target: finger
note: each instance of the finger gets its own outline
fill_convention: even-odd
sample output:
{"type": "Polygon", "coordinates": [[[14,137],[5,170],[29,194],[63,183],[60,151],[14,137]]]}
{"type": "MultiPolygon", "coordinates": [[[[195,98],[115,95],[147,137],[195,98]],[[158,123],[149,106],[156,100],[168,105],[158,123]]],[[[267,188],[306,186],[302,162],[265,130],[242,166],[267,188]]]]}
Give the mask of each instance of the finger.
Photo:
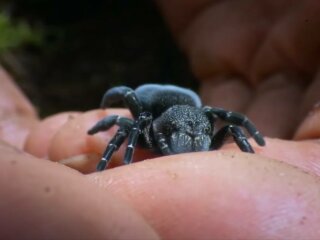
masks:
{"type": "MultiPolygon", "coordinates": [[[[319,58],[319,53],[320,35],[318,29],[320,21],[319,12],[320,6],[317,1],[310,0],[312,1],[297,1],[294,5],[290,4],[284,5],[278,17],[262,43],[255,56],[253,62],[252,72],[257,78],[268,75],[284,70],[300,74],[314,74],[318,66],[319,58]]],[[[305,81],[309,79],[302,79],[305,81]]]]}
{"type": "Polygon", "coordinates": [[[25,116],[14,114],[9,114],[2,116],[0,120],[0,139],[6,142],[11,145],[16,147],[20,149],[23,149],[26,140],[28,135],[32,129],[36,127],[39,122],[38,120],[32,117],[25,116]]]}
{"type": "Polygon", "coordinates": [[[298,83],[290,82],[286,76],[282,75],[276,75],[266,80],[257,87],[257,89],[250,89],[243,81],[234,79],[228,79],[222,78],[221,81],[203,81],[201,87],[201,96],[203,96],[205,102],[212,106],[216,106],[235,111],[239,111],[247,115],[256,126],[264,135],[274,137],[291,138],[299,122],[302,118],[299,109],[301,105],[301,100],[303,96],[303,86],[298,83]]]}
{"type": "MultiPolygon", "coordinates": [[[[256,82],[257,75],[251,74],[256,71],[254,60],[256,54],[264,44],[266,38],[276,23],[292,8],[287,7],[287,2],[253,1],[185,1],[176,0],[172,1],[159,0],[158,4],[182,47],[186,52],[189,57],[193,71],[198,78],[204,80],[219,75],[238,75],[245,76],[247,81],[256,82]]],[[[269,56],[266,58],[260,58],[266,65],[275,60],[269,56]]],[[[279,71],[278,65],[272,68],[273,73],[279,71]]]]}
{"type": "Polygon", "coordinates": [[[319,139],[320,137],[320,106],[316,106],[307,116],[301,124],[296,132],[294,137],[296,140],[313,139],[319,139]]]}
{"type": "Polygon", "coordinates": [[[2,144],[0,144],[0,193],[1,197],[0,206],[1,215],[0,234],[0,239],[119,239],[129,239],[134,236],[138,239],[157,239],[156,234],[139,215],[119,199],[106,191],[102,192],[99,188],[89,182],[80,174],[62,165],[43,160],[37,159],[2,144]]]}
{"type": "Polygon", "coordinates": [[[103,188],[110,190],[130,202],[152,225],[164,239],[302,239],[316,239],[320,237],[318,228],[320,204],[319,179],[287,164],[254,154],[246,154],[238,152],[215,151],[211,152],[188,154],[181,154],[137,163],[127,167],[121,167],[99,173],[86,175],[93,181],[103,188]]]}
{"type": "MultiPolygon", "coordinates": [[[[251,143],[254,148],[255,152],[260,155],[272,159],[277,160],[298,168],[308,173],[318,176],[320,176],[320,153],[319,142],[318,140],[300,141],[283,140],[279,139],[266,138],[266,146],[262,147],[258,146],[252,140],[251,143]]],[[[238,150],[238,147],[234,144],[228,144],[223,147],[224,150],[238,150]]]]}
{"type": "Polygon", "coordinates": [[[169,25],[169,26],[174,34],[178,34],[185,29],[188,24],[189,24],[191,19],[202,11],[204,7],[208,6],[208,4],[212,1],[210,0],[203,0],[195,1],[191,0],[187,1],[176,0],[172,1],[168,0],[156,0],[157,3],[165,18],[169,25]]]}
{"type": "Polygon", "coordinates": [[[23,94],[20,89],[16,86],[11,78],[4,69],[0,65],[0,132],[0,138],[8,143],[21,149],[22,149],[26,138],[29,132],[38,122],[36,111],[28,100],[23,94]]]}
{"type": "Polygon", "coordinates": [[[267,79],[257,88],[255,93],[251,93],[248,87],[246,88],[244,82],[224,79],[224,82],[210,81],[202,82],[200,93],[203,97],[206,104],[244,113],[249,117],[263,134],[270,137],[277,137],[291,139],[299,123],[303,119],[301,102],[304,97],[304,86],[296,82],[290,82],[286,76],[282,75],[276,75],[267,79]]]}
{"type": "Polygon", "coordinates": [[[1,67],[0,68],[0,87],[1,85],[0,92],[0,117],[9,113],[15,113],[19,115],[23,115],[35,118],[37,117],[36,111],[32,105],[26,97],[21,91],[18,87],[19,86],[15,85],[12,79],[5,70],[1,67]]]}
{"type": "Polygon", "coordinates": [[[58,114],[46,118],[41,121],[29,134],[24,147],[24,150],[33,155],[39,158],[48,158],[48,153],[51,142],[53,138],[56,133],[66,122],[80,114],[81,113],[75,112],[66,112],[58,114]]]}
{"type": "MultiPolygon", "coordinates": [[[[254,53],[261,43],[271,25],[271,20],[268,18],[260,19],[268,13],[273,16],[272,9],[262,3],[255,1],[207,1],[205,5],[201,5],[200,10],[194,15],[189,15],[188,23],[183,30],[178,33],[178,39],[181,46],[186,53],[189,59],[191,67],[196,77],[201,80],[205,80],[211,77],[219,75],[226,76],[234,75],[247,76],[249,81],[251,63],[254,53]]],[[[194,6],[186,6],[191,8],[194,6]]],[[[167,7],[165,10],[169,11],[167,7]]]]}
{"type": "Polygon", "coordinates": [[[246,112],[248,116],[256,125],[259,130],[265,135],[270,137],[291,138],[298,124],[302,117],[299,113],[300,104],[303,94],[303,87],[298,83],[293,82],[284,75],[274,75],[261,84],[257,90],[256,95],[246,112]]]}
{"type": "Polygon", "coordinates": [[[128,114],[128,112],[119,110],[112,111],[106,110],[93,110],[80,115],[77,117],[72,119],[62,126],[57,132],[51,142],[49,154],[51,160],[56,161],[66,158],[74,156],[78,154],[93,153],[102,153],[107,143],[115,133],[116,129],[115,127],[108,131],[99,133],[93,136],[88,135],[87,132],[96,122],[102,119],[102,118],[111,114],[119,115],[123,115],[128,114]]]}
{"type": "Polygon", "coordinates": [[[208,79],[202,82],[200,88],[200,95],[203,101],[204,105],[216,106],[224,108],[229,110],[241,112],[245,110],[250,101],[252,97],[252,90],[242,79],[238,78],[228,78],[222,77],[219,79],[208,79]]]}
{"type": "Polygon", "coordinates": [[[317,68],[319,57],[319,43],[320,35],[317,29],[320,21],[319,14],[319,4],[315,1],[298,1],[294,4],[290,1],[283,1],[279,2],[271,1],[188,1],[173,0],[175,1],[158,0],[158,3],[173,33],[188,56],[194,73],[200,79],[204,80],[219,75],[238,75],[245,76],[250,82],[259,82],[269,75],[284,71],[302,74],[313,74],[317,68]]]}
{"type": "Polygon", "coordinates": [[[320,89],[320,70],[315,77],[314,77],[312,82],[308,85],[305,91],[305,94],[302,103],[301,112],[304,116],[308,114],[308,112],[312,111],[313,108],[318,106],[320,103],[320,99],[319,95],[320,89]]]}
{"type": "MultiPolygon", "coordinates": [[[[117,128],[116,126],[107,131],[96,134],[92,136],[88,136],[87,132],[96,122],[109,115],[118,115],[126,117],[130,117],[129,112],[126,110],[109,109],[111,110],[94,110],[82,114],[66,113],[58,114],[43,121],[29,136],[26,147],[26,151],[39,157],[43,157],[47,156],[50,160],[59,161],[64,164],[85,173],[91,172],[95,171],[98,162],[108,143],[115,133],[117,128]]],[[[110,164],[110,167],[116,166],[121,164],[126,146],[125,142],[122,147],[115,153],[110,164]]],[[[155,155],[149,151],[145,151],[137,149],[134,156],[134,161],[141,160],[155,155]]]]}
{"type": "Polygon", "coordinates": [[[98,138],[96,137],[90,139],[86,132],[86,130],[94,124],[94,121],[97,121],[104,116],[104,111],[92,111],[83,115],[83,114],[72,112],[67,112],[54,115],[47,118],[42,121],[29,135],[26,142],[25,149],[27,152],[37,157],[44,158],[54,161],[59,161],[63,164],[82,172],[86,173],[95,171],[96,166],[103,150],[100,150],[103,144],[103,135],[98,138]]]}
{"type": "Polygon", "coordinates": [[[319,95],[320,85],[320,74],[318,73],[311,84],[307,87],[306,93],[303,100],[301,112],[304,114],[304,119],[300,124],[294,135],[294,139],[298,140],[309,139],[313,139],[320,138],[320,99],[319,95]]]}

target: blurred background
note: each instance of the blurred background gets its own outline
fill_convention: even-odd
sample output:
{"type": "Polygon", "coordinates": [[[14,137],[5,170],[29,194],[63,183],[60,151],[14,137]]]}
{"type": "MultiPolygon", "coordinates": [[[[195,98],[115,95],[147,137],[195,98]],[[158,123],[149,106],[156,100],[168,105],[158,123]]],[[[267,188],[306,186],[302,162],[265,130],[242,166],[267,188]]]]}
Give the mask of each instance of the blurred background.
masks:
{"type": "Polygon", "coordinates": [[[58,112],[68,110],[88,110],[98,107],[103,94],[108,88],[118,85],[126,85],[134,88],[144,83],[171,83],[197,90],[197,83],[191,73],[186,59],[176,46],[161,16],[153,2],[149,0],[67,0],[8,0],[0,2],[0,64],[7,69],[36,107],[42,117],[58,112]]]}

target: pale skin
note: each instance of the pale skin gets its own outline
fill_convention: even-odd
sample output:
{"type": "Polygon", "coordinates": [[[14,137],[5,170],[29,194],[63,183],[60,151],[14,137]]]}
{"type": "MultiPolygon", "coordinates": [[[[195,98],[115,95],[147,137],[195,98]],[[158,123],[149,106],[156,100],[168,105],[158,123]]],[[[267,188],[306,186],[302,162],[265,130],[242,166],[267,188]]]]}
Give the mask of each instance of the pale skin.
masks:
{"type": "MultiPolygon", "coordinates": [[[[86,239],[127,239],[135,235],[139,239],[255,239],[319,239],[320,205],[320,144],[320,112],[317,104],[319,100],[320,78],[318,71],[320,36],[318,29],[320,4],[316,0],[302,1],[233,1],[157,0],[158,4],[175,38],[187,55],[194,73],[201,83],[200,93],[206,104],[223,107],[247,114],[266,136],[267,146],[262,148],[253,144],[256,154],[244,154],[231,143],[219,151],[156,157],[147,152],[138,150],[134,160],[151,159],[97,173],[93,172],[99,156],[116,129],[88,137],[85,131],[103,116],[114,113],[129,116],[128,111],[119,109],[95,110],[83,113],[77,112],[61,113],[42,120],[38,119],[32,106],[5,74],[1,70],[0,78],[1,128],[0,161],[1,221],[0,228],[1,238],[8,239],[21,236],[32,239],[41,239],[45,236],[68,239],[79,237],[86,239]]],[[[123,148],[115,154],[114,162],[120,163],[123,153],[123,148]]]]}

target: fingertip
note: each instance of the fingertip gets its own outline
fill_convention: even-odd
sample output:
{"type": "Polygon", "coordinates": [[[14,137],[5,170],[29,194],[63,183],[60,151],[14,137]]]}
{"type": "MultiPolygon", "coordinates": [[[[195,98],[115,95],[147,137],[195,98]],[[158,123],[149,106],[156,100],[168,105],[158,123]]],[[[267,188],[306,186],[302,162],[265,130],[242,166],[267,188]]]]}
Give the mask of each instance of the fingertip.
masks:
{"type": "MultiPolygon", "coordinates": [[[[99,132],[92,136],[87,134],[87,130],[89,129],[106,116],[117,115],[128,117],[130,113],[126,110],[118,109],[111,109],[107,110],[94,110],[79,114],[58,127],[56,125],[56,131],[46,149],[44,148],[40,149],[44,152],[47,152],[49,159],[53,161],[58,161],[83,173],[93,172],[96,170],[93,166],[97,164],[106,148],[108,143],[115,134],[117,127],[113,127],[107,131],[99,132]]],[[[125,142],[122,147],[112,155],[112,158],[108,167],[112,167],[122,165],[125,147],[125,142]]],[[[155,155],[150,152],[137,149],[134,156],[134,160],[137,161],[155,155]]],[[[43,128],[39,130],[40,134],[45,134],[45,129],[43,128]]],[[[35,142],[39,144],[39,141],[35,142]]]]}
{"type": "Polygon", "coordinates": [[[80,114],[79,112],[64,112],[62,113],[56,114],[48,117],[42,120],[29,134],[27,138],[24,146],[24,150],[33,155],[40,158],[47,158],[52,139],[57,132],[65,123],[74,118],[80,114]]]}
{"type": "Polygon", "coordinates": [[[48,150],[49,158],[54,161],[58,161],[82,154],[97,153],[97,148],[93,148],[93,146],[100,145],[91,143],[92,141],[96,142],[97,138],[88,135],[86,130],[93,125],[92,123],[96,121],[99,117],[105,116],[106,112],[101,110],[93,110],[80,114],[66,122],[58,128],[52,139],[48,150]]]}

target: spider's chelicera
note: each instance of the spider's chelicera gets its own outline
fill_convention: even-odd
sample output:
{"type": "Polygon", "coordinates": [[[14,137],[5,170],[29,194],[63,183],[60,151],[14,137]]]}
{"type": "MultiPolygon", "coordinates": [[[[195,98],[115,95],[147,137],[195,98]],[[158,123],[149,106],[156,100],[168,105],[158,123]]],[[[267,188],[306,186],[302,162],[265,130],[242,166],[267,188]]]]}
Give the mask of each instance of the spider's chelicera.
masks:
{"type": "Polygon", "coordinates": [[[112,88],[105,93],[102,100],[101,107],[104,108],[121,102],[125,104],[131,112],[133,119],[126,118],[116,115],[107,116],[95,124],[87,133],[91,135],[101,131],[105,131],[115,125],[119,126],[118,130],[109,143],[96,169],[100,171],[105,169],[114,152],[118,150],[127,137],[129,139],[124,158],[124,163],[128,164],[132,162],[133,153],[137,143],[144,148],[153,150],[164,155],[176,154],[180,153],[215,150],[221,147],[228,136],[232,136],[234,140],[240,149],[245,152],[254,153],[252,147],[248,141],[240,126],[245,128],[254,139],[261,146],[266,145],[263,137],[250,120],[245,116],[239,113],[230,111],[220,108],[206,106],[202,106],[199,96],[191,90],[171,85],[146,84],[141,86],[134,90],[125,86],[121,86],[112,88]],[[229,123],[216,131],[215,124],[218,119],[222,120],[229,123]]]}

